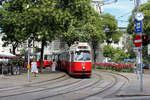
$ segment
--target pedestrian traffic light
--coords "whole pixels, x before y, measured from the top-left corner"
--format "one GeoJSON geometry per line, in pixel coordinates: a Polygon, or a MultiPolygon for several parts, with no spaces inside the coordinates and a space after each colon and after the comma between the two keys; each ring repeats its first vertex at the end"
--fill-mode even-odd
{"type": "Polygon", "coordinates": [[[148,37],[146,35],[142,35],[142,44],[143,46],[147,46],[148,44],[148,37]]]}
{"type": "Polygon", "coordinates": [[[31,38],[28,38],[28,47],[31,47],[33,45],[31,44],[32,40],[31,38]]]}

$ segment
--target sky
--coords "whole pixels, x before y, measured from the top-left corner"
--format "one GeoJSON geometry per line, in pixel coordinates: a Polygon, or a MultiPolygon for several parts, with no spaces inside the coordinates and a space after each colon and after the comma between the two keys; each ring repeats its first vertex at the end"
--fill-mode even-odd
{"type": "MultiPolygon", "coordinates": [[[[133,2],[136,0],[119,0],[115,3],[104,5],[104,13],[109,13],[113,16],[115,16],[115,17],[118,21],[118,26],[121,27],[127,27],[128,23],[128,20],[132,13],[132,11],[135,7],[135,3],[133,2]]],[[[140,4],[147,2],[147,0],[140,0],[140,4]]]]}

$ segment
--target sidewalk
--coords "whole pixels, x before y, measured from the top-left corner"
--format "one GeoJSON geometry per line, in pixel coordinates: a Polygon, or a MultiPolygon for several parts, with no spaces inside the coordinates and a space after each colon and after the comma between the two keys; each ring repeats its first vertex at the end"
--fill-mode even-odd
{"type": "Polygon", "coordinates": [[[117,92],[117,96],[127,97],[136,96],[150,96],[150,75],[148,74],[143,74],[143,88],[142,92],[140,87],[141,85],[140,75],[138,78],[136,73],[119,73],[125,76],[129,79],[129,82],[127,86],[125,86],[122,90],[121,88],[121,92],[120,90],[118,94],[117,92]]]}
{"type": "Polygon", "coordinates": [[[38,74],[37,73],[37,77],[33,77],[31,73],[30,74],[30,80],[29,82],[27,73],[23,73],[20,75],[3,75],[5,76],[0,75],[0,89],[7,88],[15,87],[18,86],[28,84],[39,82],[46,81],[54,79],[60,78],[65,76],[65,73],[61,72],[43,72],[38,74]]]}

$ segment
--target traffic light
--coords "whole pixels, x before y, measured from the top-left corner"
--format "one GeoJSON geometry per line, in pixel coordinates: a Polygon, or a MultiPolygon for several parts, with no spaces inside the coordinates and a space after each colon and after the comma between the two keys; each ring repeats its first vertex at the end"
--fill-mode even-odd
{"type": "Polygon", "coordinates": [[[148,37],[146,35],[142,35],[142,44],[143,46],[147,46],[149,41],[148,42],[148,37]]]}
{"type": "Polygon", "coordinates": [[[33,45],[31,44],[32,40],[31,38],[28,38],[28,47],[31,47],[33,45]]]}

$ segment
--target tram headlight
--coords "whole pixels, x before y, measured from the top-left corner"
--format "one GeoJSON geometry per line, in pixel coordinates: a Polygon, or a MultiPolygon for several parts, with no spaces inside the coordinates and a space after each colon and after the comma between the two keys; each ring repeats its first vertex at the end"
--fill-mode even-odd
{"type": "Polygon", "coordinates": [[[85,70],[85,67],[83,65],[82,69],[85,70]]]}

